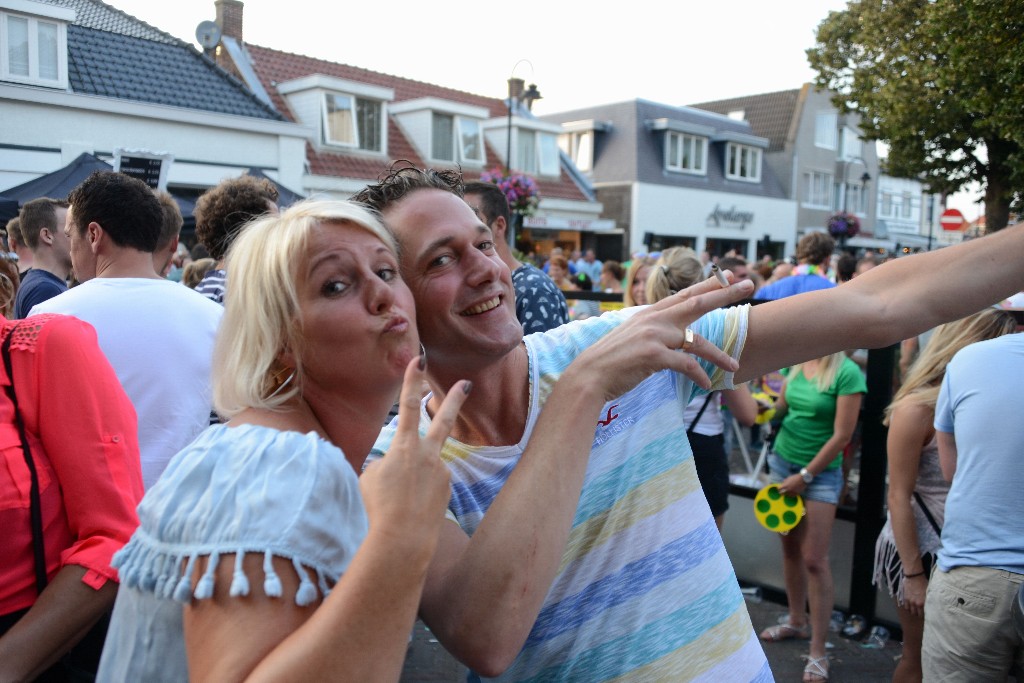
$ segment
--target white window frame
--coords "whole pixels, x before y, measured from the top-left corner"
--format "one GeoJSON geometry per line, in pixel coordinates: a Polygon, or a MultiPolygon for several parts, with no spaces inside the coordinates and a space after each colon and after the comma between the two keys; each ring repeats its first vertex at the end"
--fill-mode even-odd
{"type": "Polygon", "coordinates": [[[824,111],[816,112],[815,121],[814,142],[816,147],[833,150],[838,149],[838,116],[836,112],[824,111]]]}
{"type": "Polygon", "coordinates": [[[583,130],[581,131],[571,131],[563,133],[558,136],[559,147],[571,158],[578,170],[587,174],[593,169],[593,156],[595,135],[593,130],[583,130]]]}
{"type": "Polygon", "coordinates": [[[516,131],[515,160],[514,169],[527,174],[554,177],[560,175],[561,167],[558,153],[559,149],[556,134],[544,131],[519,127],[516,131]],[[525,154],[531,146],[531,154],[525,154]],[[528,141],[532,138],[533,142],[528,141]]]}
{"type": "Polygon", "coordinates": [[[833,185],[834,195],[833,193],[832,209],[835,211],[842,211],[844,202],[844,192],[845,198],[846,210],[851,213],[861,216],[866,216],[867,208],[867,193],[862,185],[855,183],[848,183],[844,186],[837,181],[833,185]]]}
{"type": "Polygon", "coordinates": [[[482,125],[478,120],[440,111],[431,111],[430,141],[430,154],[432,160],[447,163],[455,163],[482,166],[485,160],[482,125]],[[434,137],[436,133],[435,121],[438,116],[452,120],[452,134],[450,144],[450,158],[435,156],[436,148],[434,137]],[[476,145],[478,152],[478,156],[470,157],[467,151],[467,128],[472,125],[476,125],[476,145]]]}
{"type": "Polygon", "coordinates": [[[755,183],[760,181],[763,156],[761,148],[731,142],[726,144],[725,161],[725,177],[729,179],[755,183]],[[744,161],[747,168],[747,173],[743,173],[744,161]]]}
{"type": "Polygon", "coordinates": [[[68,88],[67,22],[73,20],[74,13],[66,9],[24,0],[5,0],[0,8],[0,80],[19,83],[64,89],[68,88]],[[8,34],[10,17],[27,21],[28,43],[28,74],[15,74],[11,72],[8,34]],[[40,77],[40,59],[39,30],[40,24],[50,25],[56,28],[56,78],[40,77]]]}
{"type": "Polygon", "coordinates": [[[808,171],[803,173],[805,190],[802,206],[809,208],[831,210],[833,206],[834,188],[835,184],[833,175],[825,171],[808,171]],[[821,196],[824,191],[825,197],[821,196]]]}
{"type": "Polygon", "coordinates": [[[668,131],[665,142],[665,165],[667,170],[684,173],[707,176],[707,160],[709,141],[707,137],[682,132],[668,131]],[[684,163],[688,159],[689,163],[684,163]]]}
{"type": "Polygon", "coordinates": [[[863,143],[857,131],[848,127],[843,127],[840,142],[840,158],[847,160],[862,158],[863,152],[863,143]]]}
{"type": "Polygon", "coordinates": [[[386,150],[385,141],[388,122],[387,115],[387,102],[347,92],[334,91],[322,92],[321,98],[322,122],[322,138],[325,145],[361,151],[369,153],[382,154],[386,150]],[[349,98],[351,103],[348,109],[351,116],[353,142],[331,138],[331,127],[329,121],[328,98],[344,97],[349,98]],[[375,148],[365,146],[362,137],[358,117],[358,109],[360,101],[377,106],[379,111],[379,129],[375,148]]]}

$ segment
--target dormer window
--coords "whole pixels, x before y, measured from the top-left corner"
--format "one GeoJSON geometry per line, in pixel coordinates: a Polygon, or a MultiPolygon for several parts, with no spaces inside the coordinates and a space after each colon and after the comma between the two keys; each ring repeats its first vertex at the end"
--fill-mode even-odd
{"type": "Polygon", "coordinates": [[[320,74],[315,74],[276,84],[277,92],[284,96],[300,122],[315,129],[317,145],[336,151],[363,152],[380,155],[387,154],[388,104],[395,97],[392,89],[320,74]]]}
{"type": "Polygon", "coordinates": [[[755,147],[729,142],[726,147],[726,178],[751,182],[759,182],[761,173],[761,150],[755,147]]]}
{"type": "Polygon", "coordinates": [[[558,146],[568,156],[579,171],[589,174],[593,170],[595,161],[595,144],[597,137],[597,133],[607,133],[612,129],[611,121],[589,119],[565,122],[561,124],[563,132],[558,135],[558,146]]]}
{"type": "Polygon", "coordinates": [[[357,148],[364,151],[380,152],[383,148],[384,114],[382,102],[346,94],[336,93],[325,93],[323,97],[324,139],[325,144],[357,148]]]}
{"type": "Polygon", "coordinates": [[[520,128],[516,133],[517,143],[514,168],[526,174],[552,176],[556,176],[560,174],[559,151],[556,134],[520,128]]]}
{"type": "Polygon", "coordinates": [[[432,115],[431,138],[431,157],[436,160],[459,163],[471,163],[482,164],[484,160],[482,131],[479,120],[434,111],[432,115]]]}
{"type": "Polygon", "coordinates": [[[447,165],[457,164],[462,167],[483,167],[485,160],[483,125],[490,113],[486,108],[434,97],[423,97],[391,104],[388,109],[399,127],[421,155],[432,162],[447,165]]]}
{"type": "Polygon", "coordinates": [[[0,0],[0,79],[5,81],[67,89],[67,24],[75,19],[74,11],[27,0],[0,0]]]}
{"type": "Polygon", "coordinates": [[[707,143],[707,137],[690,134],[673,132],[669,131],[667,135],[666,156],[666,166],[669,170],[700,175],[706,175],[707,143]]]}

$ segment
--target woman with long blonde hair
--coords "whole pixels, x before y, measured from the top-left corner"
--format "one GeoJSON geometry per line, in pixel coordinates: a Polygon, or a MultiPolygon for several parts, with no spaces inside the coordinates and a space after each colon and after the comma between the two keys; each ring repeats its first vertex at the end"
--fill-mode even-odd
{"type": "Polygon", "coordinates": [[[903,635],[903,655],[894,672],[893,681],[899,683],[922,680],[921,648],[924,620],[924,605],[929,573],[940,545],[940,533],[944,519],[945,500],[950,486],[941,473],[933,423],[936,403],[947,365],[956,353],[968,345],[1014,332],[1017,323],[1009,313],[995,308],[989,308],[965,318],[937,327],[925,348],[910,368],[905,380],[886,410],[884,422],[889,428],[887,444],[889,478],[888,497],[888,517],[876,543],[874,582],[885,586],[895,601],[903,635]]]}
{"type": "MultiPolygon", "coordinates": [[[[722,413],[723,403],[742,426],[753,425],[758,413],[758,406],[746,384],[740,384],[735,389],[718,391],[696,397],[687,406],[684,413],[684,421],[687,426],[687,439],[690,444],[699,481],[717,526],[720,531],[728,508],[729,481],[729,462],[724,443],[725,422],[722,413]]],[[[652,304],[695,284],[704,278],[702,265],[696,253],[688,247],[674,247],[664,251],[655,263],[646,282],[646,301],[652,304]]]]}
{"type": "Polygon", "coordinates": [[[824,681],[829,679],[829,663],[825,644],[834,598],[834,588],[828,554],[835,514],[843,484],[842,451],[853,435],[866,386],[864,377],[856,364],[843,351],[794,366],[785,373],[786,379],[776,406],[777,415],[784,415],[769,463],[771,477],[783,494],[804,496],[806,516],[788,535],[781,536],[784,574],[789,610],[788,620],[764,630],[760,637],[767,641],[810,637],[811,643],[803,678],[805,682],[824,681]],[[810,615],[804,612],[805,605],[809,605],[810,615]]]}
{"type": "Polygon", "coordinates": [[[634,258],[628,268],[623,289],[623,302],[625,308],[638,305],[644,305],[648,303],[645,292],[646,282],[657,259],[645,254],[634,258]]]}

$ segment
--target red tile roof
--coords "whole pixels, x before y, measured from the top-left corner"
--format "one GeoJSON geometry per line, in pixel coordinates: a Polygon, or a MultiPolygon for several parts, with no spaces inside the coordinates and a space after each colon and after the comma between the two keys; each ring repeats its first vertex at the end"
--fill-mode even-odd
{"type": "MultiPolygon", "coordinates": [[[[488,109],[492,118],[507,116],[504,99],[476,95],[453,89],[351,66],[253,45],[246,43],[245,48],[251,60],[253,68],[276,108],[289,120],[296,120],[285,99],[276,89],[277,84],[317,74],[393,89],[395,103],[425,97],[433,97],[488,109]]],[[[389,164],[377,157],[351,152],[346,153],[317,150],[307,143],[307,157],[312,174],[374,181],[389,164]]],[[[541,178],[537,180],[541,197],[588,201],[587,197],[563,167],[558,181],[541,178]]],[[[421,167],[427,165],[390,116],[388,126],[388,155],[391,160],[406,159],[421,167]]],[[[491,147],[485,144],[486,169],[498,167],[503,163],[491,147]]],[[[479,179],[479,172],[475,169],[466,169],[464,173],[467,181],[479,179]]]]}

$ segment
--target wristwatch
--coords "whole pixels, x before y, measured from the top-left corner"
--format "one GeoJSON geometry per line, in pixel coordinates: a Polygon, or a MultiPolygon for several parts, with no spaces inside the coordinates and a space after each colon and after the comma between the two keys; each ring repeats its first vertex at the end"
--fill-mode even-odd
{"type": "Polygon", "coordinates": [[[813,481],[815,476],[805,467],[800,469],[799,473],[805,484],[809,484],[813,481]]]}

